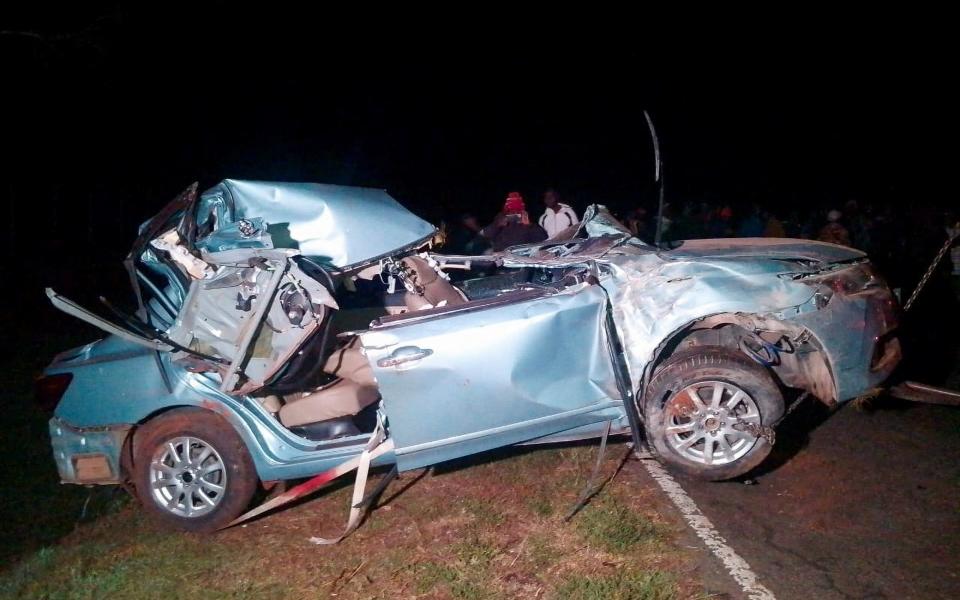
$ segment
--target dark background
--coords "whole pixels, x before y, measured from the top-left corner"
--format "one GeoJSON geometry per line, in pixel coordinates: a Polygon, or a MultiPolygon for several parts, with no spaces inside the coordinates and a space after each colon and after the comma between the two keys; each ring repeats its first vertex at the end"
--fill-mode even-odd
{"type": "MultiPolygon", "coordinates": [[[[732,205],[738,213],[755,202],[769,209],[820,211],[857,199],[863,205],[893,205],[902,230],[892,253],[909,252],[907,293],[940,245],[944,209],[956,208],[956,35],[945,15],[862,12],[847,14],[807,5],[734,14],[691,7],[677,20],[634,6],[622,13],[548,7],[521,17],[518,6],[465,5],[385,12],[381,6],[363,5],[352,15],[318,2],[310,13],[273,1],[248,10],[221,3],[82,3],[69,8],[37,2],[15,14],[0,8],[0,110],[3,114],[0,192],[0,386],[4,391],[0,436],[19,458],[0,464],[7,495],[0,497],[0,521],[14,524],[0,535],[0,558],[55,540],[72,528],[86,491],[58,485],[47,441],[46,416],[31,406],[32,379],[56,352],[100,336],[100,332],[51,308],[42,291],[46,285],[89,304],[101,293],[120,303],[130,295],[121,264],[139,225],[194,180],[204,189],[227,177],[381,186],[421,216],[436,223],[468,210],[490,219],[508,191],[521,191],[535,215],[545,186],[554,186],[579,211],[596,201],[622,213],[640,205],[655,206],[651,144],[641,110],[650,110],[661,137],[669,202],[677,206],[688,200],[732,205]]],[[[935,278],[904,326],[907,375],[936,385],[957,374],[960,310],[945,278],[935,278]]]]}
{"type": "Polygon", "coordinates": [[[711,14],[696,10],[676,21],[649,13],[560,14],[556,9],[520,17],[516,8],[498,9],[488,5],[389,13],[371,5],[352,15],[324,6],[308,13],[276,2],[251,10],[220,4],[85,4],[81,7],[33,6],[29,12],[5,15],[0,36],[4,95],[3,269],[17,268],[19,285],[8,285],[6,316],[15,319],[45,303],[41,287],[115,294],[123,279],[120,263],[139,224],[194,180],[204,189],[225,177],[320,182],[383,187],[421,216],[436,223],[467,210],[492,218],[508,191],[520,190],[538,215],[542,190],[551,185],[580,212],[588,203],[602,202],[623,213],[640,204],[655,207],[652,148],[641,110],[649,109],[660,133],[669,201],[676,206],[686,200],[811,210],[838,207],[851,198],[870,204],[895,203],[910,215],[941,212],[957,203],[946,177],[955,162],[954,72],[948,36],[935,16],[822,12],[711,14]]]}
{"type": "Polygon", "coordinates": [[[731,29],[678,27],[674,36],[624,14],[561,25],[537,18],[519,23],[511,16],[479,22],[437,13],[401,16],[298,13],[280,6],[248,13],[219,4],[150,10],[124,4],[99,8],[45,9],[8,19],[0,43],[6,73],[8,170],[5,195],[16,200],[9,213],[20,223],[37,216],[38,204],[70,221],[94,211],[124,227],[138,222],[195,179],[205,188],[223,177],[317,181],[386,187],[424,216],[435,220],[466,205],[491,212],[513,188],[537,199],[545,186],[554,185],[579,204],[597,201],[627,205],[652,199],[650,143],[641,111],[650,110],[662,136],[669,196],[716,197],[731,203],[756,194],[768,202],[841,202],[851,197],[945,201],[913,191],[949,165],[937,141],[951,144],[954,121],[947,42],[931,30],[898,23],[893,31],[863,19],[840,26],[830,14],[806,26],[783,18],[735,32],[731,29]]]}

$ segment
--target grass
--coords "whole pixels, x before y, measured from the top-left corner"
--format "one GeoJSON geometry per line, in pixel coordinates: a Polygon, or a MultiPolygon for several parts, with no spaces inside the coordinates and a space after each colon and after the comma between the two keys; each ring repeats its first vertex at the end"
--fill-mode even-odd
{"type": "Polygon", "coordinates": [[[582,518],[577,521],[577,529],[590,544],[612,553],[622,554],[628,552],[641,544],[650,544],[659,542],[667,538],[664,528],[620,502],[605,499],[598,503],[588,506],[583,512],[582,518]]]}
{"type": "Polygon", "coordinates": [[[70,600],[97,599],[106,597],[160,599],[179,597],[187,590],[205,589],[205,597],[234,597],[281,598],[286,587],[282,579],[243,566],[236,548],[209,546],[196,537],[140,529],[135,542],[114,534],[106,538],[97,537],[85,544],[44,549],[16,567],[10,577],[0,578],[0,598],[41,598],[70,600]]]}
{"type": "MultiPolygon", "coordinates": [[[[508,598],[678,598],[694,596],[703,587],[689,575],[691,558],[673,544],[674,529],[655,512],[657,492],[637,486],[626,471],[567,524],[560,518],[576,499],[595,458],[596,446],[587,444],[542,448],[505,449],[441,465],[425,473],[406,473],[388,486],[379,508],[345,541],[334,547],[316,547],[307,541],[310,536],[335,534],[345,518],[350,492],[349,481],[298,505],[243,526],[205,537],[167,531],[147,518],[141,509],[115,488],[84,488],[59,485],[46,431],[46,417],[32,408],[32,378],[55,352],[90,340],[92,331],[66,323],[58,336],[39,339],[23,336],[17,355],[5,357],[0,381],[9,391],[4,427],[6,444],[18,450],[19,462],[0,462],[6,491],[0,506],[0,598],[37,598],[60,599],[201,597],[206,598],[444,598],[467,599],[508,598]]],[[[612,445],[605,467],[609,473],[619,461],[623,446],[612,445]]]]}
{"type": "MultiPolygon", "coordinates": [[[[207,537],[169,532],[150,521],[135,503],[124,503],[38,551],[27,551],[17,565],[0,571],[0,598],[45,598],[56,599],[205,597],[210,598],[399,598],[414,597],[469,599],[506,598],[676,598],[693,596],[700,584],[688,576],[688,558],[671,543],[675,532],[652,511],[650,498],[626,483],[609,487],[568,524],[559,515],[545,516],[534,510],[528,481],[535,479],[553,490],[558,507],[574,502],[580,489],[569,484],[574,461],[566,461],[552,470],[544,470],[540,461],[506,453],[491,461],[415,479],[407,473],[388,487],[384,504],[372,513],[365,525],[336,547],[317,547],[306,542],[311,535],[330,535],[340,524],[350,493],[349,486],[340,487],[311,501],[250,524],[207,537]],[[505,469],[517,474],[508,482],[501,478],[505,469]],[[530,467],[531,473],[516,468],[515,460],[530,467]]],[[[530,451],[558,460],[572,448],[555,448],[530,451]]],[[[572,450],[588,456],[595,449],[586,445],[572,450]]]]}
{"type": "Polygon", "coordinates": [[[676,583],[672,575],[661,571],[639,572],[622,571],[611,575],[595,577],[579,575],[568,578],[556,591],[555,598],[569,600],[671,600],[677,597],[676,583]]]}

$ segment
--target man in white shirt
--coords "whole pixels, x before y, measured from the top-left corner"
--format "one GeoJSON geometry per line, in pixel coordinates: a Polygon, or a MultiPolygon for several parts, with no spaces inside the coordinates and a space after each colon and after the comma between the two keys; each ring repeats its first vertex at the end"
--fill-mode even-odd
{"type": "Polygon", "coordinates": [[[556,191],[551,189],[546,191],[544,195],[544,204],[547,206],[545,211],[538,221],[539,225],[546,231],[549,238],[553,237],[558,233],[579,222],[577,215],[573,209],[568,205],[559,201],[559,196],[556,191]]]}

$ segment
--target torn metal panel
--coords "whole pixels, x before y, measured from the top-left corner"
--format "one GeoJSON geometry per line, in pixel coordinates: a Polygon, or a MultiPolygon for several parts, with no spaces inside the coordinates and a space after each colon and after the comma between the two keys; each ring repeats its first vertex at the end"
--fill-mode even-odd
{"type": "Polygon", "coordinates": [[[150,250],[150,243],[163,232],[175,226],[182,239],[186,240],[188,247],[192,246],[196,231],[193,213],[197,197],[198,184],[195,182],[189,186],[153,217],[142,225],[129,253],[123,262],[128,274],[138,302],[138,317],[147,318],[138,275],[137,262],[145,260],[153,264],[159,273],[172,279],[171,285],[180,289],[182,299],[183,287],[176,279],[175,269],[168,266],[160,266],[163,261],[150,250]]]}
{"type": "Polygon", "coordinates": [[[625,238],[629,238],[642,245],[648,245],[633,237],[629,229],[616,219],[605,206],[595,204],[587,207],[574,237],[597,237],[611,235],[625,238]]]}
{"type": "Polygon", "coordinates": [[[835,244],[807,240],[772,238],[723,238],[721,239],[699,239],[682,241],[666,254],[672,258],[689,259],[714,258],[753,258],[762,257],[786,260],[804,260],[824,264],[846,262],[865,259],[866,254],[859,250],[835,244]]]}
{"type": "Polygon", "coordinates": [[[267,229],[268,225],[262,217],[256,217],[225,224],[220,228],[197,240],[196,248],[202,252],[214,253],[237,249],[269,249],[274,248],[272,238],[267,229]]]}
{"type": "Polygon", "coordinates": [[[643,381],[647,368],[666,339],[696,321],[722,314],[736,315],[739,320],[752,323],[752,331],[781,331],[797,336],[807,331],[823,357],[808,357],[795,370],[823,401],[844,401],[856,397],[886,378],[899,359],[899,347],[895,342],[881,349],[878,359],[873,359],[885,336],[896,328],[895,303],[889,290],[863,274],[863,265],[829,262],[836,258],[847,259],[859,256],[857,251],[847,253],[819,243],[792,241],[790,249],[768,256],[764,246],[737,245],[737,257],[676,259],[672,252],[641,256],[607,256],[612,277],[603,283],[610,288],[615,320],[624,339],[626,358],[634,381],[643,381]],[[785,259],[789,256],[818,261],[815,267],[785,259]],[[825,286],[818,277],[827,277],[825,286]]]}
{"type": "Polygon", "coordinates": [[[170,330],[169,337],[181,345],[203,353],[229,360],[229,366],[221,371],[221,390],[230,393],[245,393],[261,388],[318,328],[326,314],[326,309],[338,307],[329,292],[322,284],[306,275],[292,259],[296,252],[289,250],[231,250],[223,252],[203,254],[205,260],[216,267],[216,275],[208,279],[194,281],[175,324],[170,330]]]}

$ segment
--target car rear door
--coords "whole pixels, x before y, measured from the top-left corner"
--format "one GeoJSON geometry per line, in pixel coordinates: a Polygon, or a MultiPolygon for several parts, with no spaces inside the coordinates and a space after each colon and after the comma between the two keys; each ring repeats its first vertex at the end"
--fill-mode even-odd
{"type": "Polygon", "coordinates": [[[471,302],[460,306],[409,313],[390,319],[360,335],[379,384],[399,469],[407,470],[623,416],[623,409],[608,348],[605,327],[607,297],[601,286],[581,283],[558,292],[511,292],[491,300],[471,302]]]}

